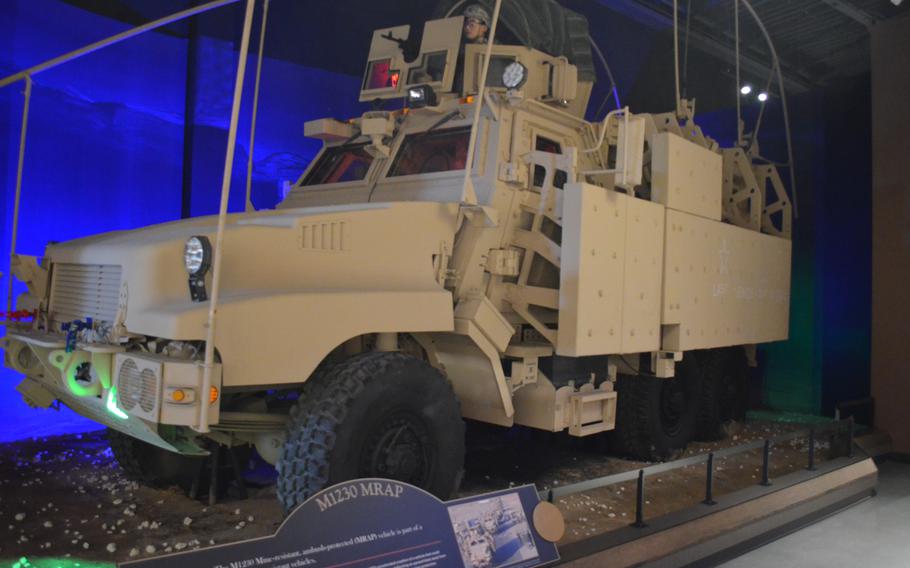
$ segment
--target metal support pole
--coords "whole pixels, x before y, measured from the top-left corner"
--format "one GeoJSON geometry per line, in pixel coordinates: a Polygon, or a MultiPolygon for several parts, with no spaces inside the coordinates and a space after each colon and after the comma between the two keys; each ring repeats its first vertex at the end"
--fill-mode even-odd
{"type": "Polygon", "coordinates": [[[767,438],[764,443],[763,454],[762,477],[761,485],[766,487],[771,485],[769,474],[770,464],[770,453],[771,441],[767,438]]]}
{"type": "Polygon", "coordinates": [[[648,526],[643,520],[644,496],[644,471],[642,468],[639,472],[637,484],[636,505],[636,519],[632,526],[638,528],[643,528],[648,526]]]}
{"type": "Polygon", "coordinates": [[[807,470],[812,471],[816,470],[815,463],[815,447],[816,443],[815,436],[815,431],[813,427],[809,433],[808,456],[808,463],[807,470]]]}
{"type": "Polygon", "coordinates": [[[737,121],[736,125],[737,133],[737,139],[736,143],[737,147],[742,147],[743,143],[742,113],[741,110],[741,94],[740,90],[742,87],[740,73],[740,39],[739,16],[739,0],[734,0],[735,57],[735,79],[736,83],[735,88],[736,99],[737,121]]]}
{"type": "Polygon", "coordinates": [[[0,79],[0,88],[34,75],[101,49],[163,26],[227,5],[241,1],[239,0],[216,0],[205,4],[179,12],[171,15],[142,25],[131,29],[46,61],[10,76],[0,79]]]}
{"type": "Polygon", "coordinates": [[[675,102],[676,114],[678,118],[683,118],[683,105],[681,104],[680,87],[679,55],[678,50],[678,0],[673,0],[673,22],[674,60],[675,82],[675,102]]]}
{"type": "Polygon", "coordinates": [[[475,102],[474,113],[468,147],[462,194],[462,200],[469,205],[477,205],[477,199],[471,178],[471,174],[473,167],[473,159],[476,143],[479,118],[484,99],[485,89],[495,35],[497,29],[502,0],[496,0],[492,24],[490,28],[484,62],[481,75],[482,81],[475,102]]]}
{"type": "Polygon", "coordinates": [[[6,307],[7,314],[13,310],[13,265],[17,241],[18,221],[26,144],[26,138],[32,88],[33,83],[30,75],[25,75],[25,81],[24,102],[21,125],[19,147],[12,225],[12,230],[10,246],[7,302],[6,307]]]}
{"type": "Polygon", "coordinates": [[[223,176],[220,207],[215,241],[213,249],[212,289],[209,305],[202,386],[202,396],[198,420],[198,432],[209,432],[207,394],[211,389],[214,362],[216,313],[219,296],[223,253],[223,238],[226,221],[240,106],[247,59],[249,48],[249,42],[254,4],[254,0],[247,0],[237,71],[223,176]]]}
{"type": "Polygon", "coordinates": [[[702,504],[709,505],[714,505],[717,503],[713,499],[713,485],[714,463],[714,452],[708,454],[708,458],[706,468],[706,481],[705,498],[702,504]]]}
{"type": "Polygon", "coordinates": [[[254,88],[254,93],[250,133],[247,172],[247,179],[245,199],[245,209],[247,212],[255,210],[251,201],[251,191],[254,161],[255,135],[256,128],[261,75],[264,50],[264,45],[270,0],[264,0],[262,14],[262,18],[259,42],[259,47],[254,88]]]}

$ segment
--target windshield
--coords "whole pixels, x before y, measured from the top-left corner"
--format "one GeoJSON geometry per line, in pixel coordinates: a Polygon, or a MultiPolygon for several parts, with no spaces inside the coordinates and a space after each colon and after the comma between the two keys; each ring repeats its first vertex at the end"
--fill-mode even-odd
{"type": "Polygon", "coordinates": [[[442,130],[411,134],[406,136],[396,157],[389,171],[388,177],[402,176],[416,174],[440,172],[464,169],[466,164],[467,150],[471,128],[469,126],[442,130]]]}
{"type": "Polygon", "coordinates": [[[313,185],[328,184],[344,182],[359,181],[364,179],[373,160],[372,156],[365,151],[366,144],[356,144],[327,148],[305,178],[302,185],[313,185]]]}

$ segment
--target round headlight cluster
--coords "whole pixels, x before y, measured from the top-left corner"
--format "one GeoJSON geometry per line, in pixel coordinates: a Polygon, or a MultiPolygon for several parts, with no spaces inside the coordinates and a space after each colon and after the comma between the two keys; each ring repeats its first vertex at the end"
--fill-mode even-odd
{"type": "Polygon", "coordinates": [[[197,275],[204,274],[210,266],[211,262],[211,246],[207,238],[203,236],[195,236],[188,239],[185,244],[184,255],[185,267],[189,275],[197,275]]]}
{"type": "Polygon", "coordinates": [[[508,65],[504,70],[502,78],[503,84],[506,87],[510,89],[515,89],[521,87],[525,82],[527,78],[527,68],[521,63],[516,61],[508,65]]]}

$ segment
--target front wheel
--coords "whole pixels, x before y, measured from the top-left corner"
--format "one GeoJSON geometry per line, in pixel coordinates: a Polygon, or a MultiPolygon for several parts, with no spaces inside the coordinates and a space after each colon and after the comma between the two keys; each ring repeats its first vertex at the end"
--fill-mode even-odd
{"type": "Polygon", "coordinates": [[[350,479],[373,477],[393,479],[420,487],[442,499],[448,499],[456,490],[462,476],[464,455],[464,427],[459,405],[451,386],[438,370],[421,360],[401,353],[376,352],[359,355],[340,363],[306,383],[289,422],[287,441],[277,467],[279,474],[277,492],[280,501],[287,512],[323,488],[350,479]]]}
{"type": "Polygon", "coordinates": [[[185,456],[168,451],[112,429],[108,429],[107,436],[113,456],[129,479],[149,486],[158,487],[177,485],[186,488],[190,486],[203,458],[185,456]]]}

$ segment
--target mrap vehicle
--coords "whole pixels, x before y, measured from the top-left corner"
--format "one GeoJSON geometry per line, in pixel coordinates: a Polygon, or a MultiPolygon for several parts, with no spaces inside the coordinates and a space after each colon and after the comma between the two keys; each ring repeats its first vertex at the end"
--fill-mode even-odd
{"type": "Polygon", "coordinates": [[[28,288],[16,308],[33,312],[33,320],[7,326],[5,364],[26,376],[17,389],[36,408],[60,402],[109,427],[115,455],[130,475],[152,482],[174,481],[217,447],[252,447],[278,470],[278,496],[287,510],[332,483],[361,476],[404,480],[445,499],[456,490],[463,470],[465,418],[506,427],[517,425],[582,437],[612,432],[618,451],[646,460],[666,459],[695,436],[711,437],[742,408],[744,369],[758,344],[787,338],[791,245],[790,204],[776,169],[749,147],[722,148],[694,123],[694,104],[682,100],[674,112],[650,115],[619,107],[593,123],[584,119],[596,75],[585,19],[549,1],[506,2],[495,44],[463,43],[463,2],[447,0],[420,31],[406,26],[375,30],[359,97],[375,108],[354,119],[308,121],[304,133],[325,145],[276,210],[229,214],[217,249],[218,217],[198,218],[50,244],[42,257],[15,256],[12,271],[28,288]],[[224,254],[211,364],[204,363],[215,248],[224,254]]]}

